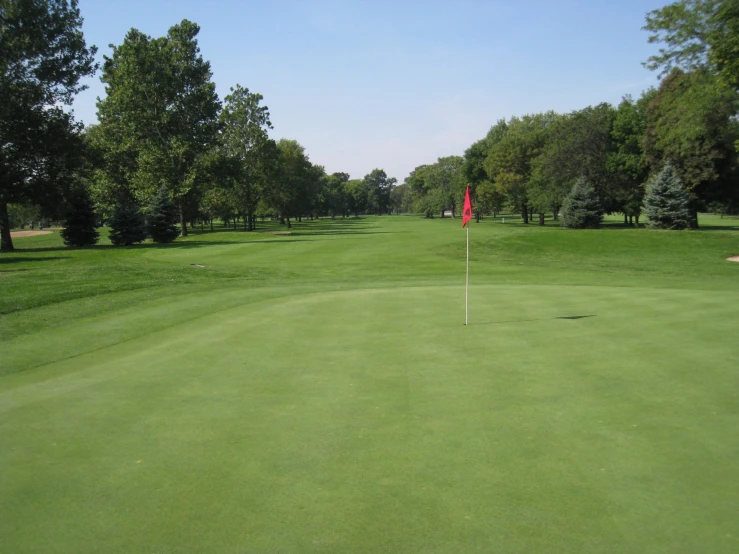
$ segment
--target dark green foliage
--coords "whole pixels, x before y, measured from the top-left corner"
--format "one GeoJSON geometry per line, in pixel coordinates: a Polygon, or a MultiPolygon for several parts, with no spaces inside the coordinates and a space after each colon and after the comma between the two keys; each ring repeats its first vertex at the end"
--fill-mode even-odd
{"type": "Polygon", "coordinates": [[[65,227],[61,232],[64,242],[68,246],[77,247],[94,245],[98,242],[99,234],[96,229],[97,225],[97,217],[94,211],[94,205],[86,188],[78,187],[71,192],[68,202],[65,227]]]}
{"type": "Polygon", "coordinates": [[[95,72],[95,48],[86,46],[81,29],[82,23],[77,0],[0,0],[0,251],[13,251],[8,209],[9,203],[42,205],[47,212],[60,205],[65,185],[70,182],[69,173],[80,164],[81,150],[79,146],[79,125],[75,123],[71,112],[63,107],[70,105],[76,93],[85,88],[79,81],[95,72]]]}
{"type": "Polygon", "coordinates": [[[164,184],[176,202],[183,236],[187,234],[188,212],[200,195],[199,186],[205,182],[202,160],[215,145],[218,135],[218,115],[220,107],[209,63],[202,58],[196,38],[200,29],[198,25],[183,19],[179,24],[172,26],[164,37],[151,37],[135,29],[129,31],[121,45],[114,47],[111,55],[105,57],[101,79],[106,85],[106,97],[98,102],[99,134],[98,138],[106,160],[103,170],[108,182],[113,183],[122,175],[138,197],[149,198],[160,184],[164,184]]]}
{"type": "Polygon", "coordinates": [[[567,228],[576,229],[592,229],[599,228],[603,217],[603,212],[594,187],[584,179],[580,178],[576,183],[564,201],[562,211],[562,225],[567,228]]]}
{"type": "Polygon", "coordinates": [[[111,230],[109,234],[109,238],[114,245],[121,246],[128,246],[137,243],[143,242],[147,237],[147,230],[146,221],[142,213],[139,205],[131,198],[125,196],[119,200],[115,207],[110,223],[111,230]]]}
{"type": "Polygon", "coordinates": [[[655,229],[671,229],[675,230],[688,228],[691,218],[689,207],[689,193],[683,186],[673,166],[667,164],[659,174],[648,183],[642,211],[649,219],[648,227],[655,229]]]}
{"type": "Polygon", "coordinates": [[[161,187],[151,203],[147,217],[147,233],[156,243],[168,243],[174,241],[180,232],[176,224],[178,220],[178,213],[177,209],[170,199],[169,194],[165,188],[161,187]]]}

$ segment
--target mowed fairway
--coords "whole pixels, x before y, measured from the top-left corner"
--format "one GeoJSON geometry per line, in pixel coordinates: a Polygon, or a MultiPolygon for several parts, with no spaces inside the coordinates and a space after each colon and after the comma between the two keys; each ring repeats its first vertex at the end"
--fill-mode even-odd
{"type": "Polygon", "coordinates": [[[737,552],[739,544],[739,265],[723,259],[739,253],[739,219],[702,218],[706,229],[696,232],[654,232],[609,226],[599,231],[565,231],[551,224],[543,228],[487,220],[473,225],[470,326],[464,327],[464,234],[458,221],[381,217],[296,224],[292,235],[205,231],[166,247],[63,249],[57,234],[16,240],[20,251],[0,258],[0,552],[737,552]]]}

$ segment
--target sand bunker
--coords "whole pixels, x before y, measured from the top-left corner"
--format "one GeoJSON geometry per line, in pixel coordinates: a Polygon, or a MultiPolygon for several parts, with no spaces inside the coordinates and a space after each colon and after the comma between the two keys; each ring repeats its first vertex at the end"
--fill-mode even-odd
{"type": "Polygon", "coordinates": [[[11,237],[13,238],[33,236],[51,234],[51,231],[41,230],[29,230],[27,231],[17,231],[11,232],[11,237]]]}
{"type": "Polygon", "coordinates": [[[735,256],[727,258],[727,261],[735,262],[739,262],[739,256],[735,256]]]}

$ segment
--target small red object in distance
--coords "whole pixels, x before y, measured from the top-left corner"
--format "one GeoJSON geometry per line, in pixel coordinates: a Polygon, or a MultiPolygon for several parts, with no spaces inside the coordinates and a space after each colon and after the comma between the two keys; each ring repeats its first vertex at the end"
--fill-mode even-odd
{"type": "Polygon", "coordinates": [[[462,226],[465,227],[469,220],[472,219],[472,206],[470,198],[470,188],[471,187],[467,186],[465,194],[464,207],[463,211],[462,226]]]}

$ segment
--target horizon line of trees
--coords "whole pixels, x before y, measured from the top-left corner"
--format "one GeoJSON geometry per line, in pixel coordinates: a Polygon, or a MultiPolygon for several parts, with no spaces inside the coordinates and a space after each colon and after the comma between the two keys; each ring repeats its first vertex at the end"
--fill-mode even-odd
{"type": "Polygon", "coordinates": [[[604,102],[565,114],[551,111],[498,120],[484,137],[472,144],[462,156],[440,157],[435,163],[417,166],[393,193],[426,217],[451,211],[453,216],[463,200],[466,185],[471,186],[476,218],[506,210],[520,214],[524,224],[536,217],[542,226],[547,213],[557,221],[566,198],[580,178],[588,182],[605,213],[623,213],[625,224],[639,223],[647,186],[668,164],[689,195],[690,227],[696,228],[698,210],[739,214],[739,166],[737,158],[739,134],[739,0],[682,0],[648,13],[644,29],[652,33],[648,42],[666,45],[643,65],[653,70],[662,70],[660,87],[647,89],[637,99],[626,95],[617,107],[604,102]]]}
{"type": "MultiPolygon", "coordinates": [[[[290,228],[291,220],[328,215],[332,217],[374,213],[390,213],[394,179],[378,168],[358,180],[346,173],[326,174],[324,167],[311,162],[303,146],[295,140],[269,138],[270,115],[261,95],[237,84],[222,101],[218,98],[209,62],[203,59],[198,46],[199,25],[185,19],[170,28],[164,37],[152,37],[132,28],[99,66],[93,59],[98,49],[86,45],[81,29],[82,19],[77,0],[0,0],[0,145],[0,251],[14,250],[10,228],[31,220],[95,221],[79,212],[82,206],[93,206],[98,221],[126,222],[125,213],[138,222],[157,197],[166,196],[173,204],[179,230],[184,237],[194,221],[243,220],[245,230],[254,230],[257,216],[274,216],[290,228]],[[80,81],[100,71],[107,94],[97,102],[98,123],[84,128],[68,109],[75,95],[85,88],[80,81]]],[[[98,237],[95,233],[81,231],[74,237],[98,237]]],[[[69,244],[81,245],[77,238],[69,244]]]]}
{"type": "MultiPolygon", "coordinates": [[[[221,102],[216,92],[210,65],[199,52],[198,25],[186,19],[170,28],[164,37],[152,37],[132,28],[99,67],[94,60],[96,48],[85,43],[77,0],[0,0],[0,217],[0,251],[12,251],[11,217],[69,219],[73,206],[93,206],[98,220],[121,221],[122,212],[139,221],[159,197],[173,203],[172,213],[183,236],[194,222],[241,221],[246,231],[255,229],[257,217],[273,216],[286,225],[306,217],[417,212],[429,217],[449,211],[455,216],[468,183],[473,191],[476,218],[510,209],[528,223],[537,215],[540,225],[548,213],[556,220],[576,182],[583,180],[605,213],[623,213],[625,223],[639,222],[647,183],[669,165],[687,192],[691,227],[697,227],[697,212],[703,208],[730,214],[739,211],[738,165],[739,124],[739,0],[681,0],[647,14],[645,29],[651,32],[650,41],[665,46],[644,64],[663,73],[659,88],[645,91],[639,98],[625,97],[618,106],[603,103],[562,115],[551,111],[500,120],[461,156],[448,156],[415,168],[401,185],[379,168],[358,180],[339,172],[327,175],[324,167],[311,162],[303,146],[293,139],[270,139],[271,117],[261,95],[237,84],[221,102]],[[97,102],[98,124],[83,128],[68,109],[75,95],[85,88],[80,81],[100,70],[107,94],[97,102]]],[[[93,221],[76,212],[77,221],[93,221]]]]}

